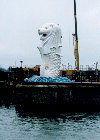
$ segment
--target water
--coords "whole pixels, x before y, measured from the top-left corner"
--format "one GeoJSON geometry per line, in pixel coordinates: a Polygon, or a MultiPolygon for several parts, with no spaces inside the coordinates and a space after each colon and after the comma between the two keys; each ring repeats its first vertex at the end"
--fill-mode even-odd
{"type": "Polygon", "coordinates": [[[19,113],[18,108],[16,112],[16,107],[12,106],[10,108],[6,108],[3,106],[1,106],[0,109],[0,140],[100,140],[100,114],[99,112],[85,113],[69,113],[41,114],[37,114],[30,112],[20,112],[19,113]]]}

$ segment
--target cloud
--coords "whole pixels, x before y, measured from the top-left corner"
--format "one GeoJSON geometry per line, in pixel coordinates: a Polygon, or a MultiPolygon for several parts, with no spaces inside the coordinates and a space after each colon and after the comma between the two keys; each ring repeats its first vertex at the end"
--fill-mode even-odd
{"type": "MultiPolygon", "coordinates": [[[[63,46],[62,49],[62,56],[63,54],[62,63],[63,63],[67,65],[69,63],[73,65],[74,65],[74,55],[73,51],[74,51],[72,34],[74,31],[73,0],[69,1],[69,0],[29,0],[4,0],[0,2],[0,57],[2,60],[1,64],[6,64],[7,66],[12,65],[17,61],[16,65],[20,65],[19,64],[20,59],[23,59],[24,63],[22,64],[27,65],[32,65],[41,64],[41,60],[40,55],[37,49],[37,46],[41,44],[40,43],[39,37],[37,31],[39,27],[45,23],[50,22],[52,22],[59,23],[61,27],[63,36],[62,41],[63,46]]],[[[100,19],[98,18],[100,14],[100,1],[96,0],[96,2],[93,0],[85,0],[83,1],[77,0],[77,8],[78,30],[79,42],[80,60],[80,64],[85,64],[83,65],[89,64],[93,61],[100,61],[99,57],[99,53],[95,53],[97,52],[100,52],[100,38],[100,29],[99,31],[100,23],[100,19]],[[94,54],[93,51],[94,47],[95,48],[95,52],[94,54]]]]}

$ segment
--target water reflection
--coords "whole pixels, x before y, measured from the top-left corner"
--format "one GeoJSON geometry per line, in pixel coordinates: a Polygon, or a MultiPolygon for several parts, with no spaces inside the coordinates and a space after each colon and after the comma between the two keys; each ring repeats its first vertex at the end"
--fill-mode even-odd
{"type": "Polygon", "coordinates": [[[29,111],[21,110],[17,108],[17,111],[15,106],[9,106],[9,109],[4,106],[0,107],[0,138],[3,140],[34,140],[67,140],[65,139],[72,140],[81,140],[85,139],[88,140],[92,139],[99,140],[100,136],[100,113],[98,112],[84,113],[86,112],[81,113],[81,112],[69,112],[64,113],[60,112],[51,113],[45,112],[40,113],[29,111]]]}
{"type": "Polygon", "coordinates": [[[0,99],[0,139],[3,140],[67,140],[84,140],[82,139],[89,140],[99,140],[100,138],[100,112],[64,112],[58,111],[54,109],[53,111],[47,111],[41,110],[41,109],[37,111],[37,108],[34,109],[33,107],[29,106],[30,107],[19,106],[15,104],[12,103],[10,97],[9,99],[4,96],[0,99]]]}
{"type": "Polygon", "coordinates": [[[32,124],[32,128],[37,128],[38,126],[38,133],[43,135],[44,136],[48,136],[45,138],[52,139],[67,139],[65,138],[72,139],[89,139],[94,137],[95,139],[97,138],[96,133],[100,134],[99,133],[98,128],[100,131],[100,113],[74,113],[67,113],[61,114],[63,113],[51,114],[44,114],[40,115],[40,114],[29,113],[25,113],[23,117],[23,113],[21,114],[17,112],[18,117],[21,117],[22,121],[24,119],[26,119],[27,122],[32,124]],[[99,126],[98,124],[99,121],[99,126]]]}

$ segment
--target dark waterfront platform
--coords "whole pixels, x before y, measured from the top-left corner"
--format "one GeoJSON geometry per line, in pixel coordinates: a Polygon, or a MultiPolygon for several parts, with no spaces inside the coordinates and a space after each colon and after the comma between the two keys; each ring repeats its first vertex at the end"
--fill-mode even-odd
{"type": "Polygon", "coordinates": [[[19,109],[24,110],[24,109],[29,111],[30,110],[37,112],[36,111],[46,110],[51,112],[52,111],[100,111],[100,82],[85,82],[65,83],[25,83],[14,85],[6,85],[2,82],[0,85],[0,105],[4,105],[9,107],[10,104],[15,105],[19,109]]]}
{"type": "Polygon", "coordinates": [[[21,107],[28,108],[29,110],[29,108],[35,111],[39,110],[44,109],[51,111],[53,110],[68,111],[95,111],[99,110],[100,112],[100,83],[98,82],[92,82],[94,83],[89,82],[79,83],[81,82],[77,82],[73,83],[34,83],[28,84],[30,83],[20,84],[16,85],[14,92],[16,96],[16,105],[20,106],[21,107]]]}

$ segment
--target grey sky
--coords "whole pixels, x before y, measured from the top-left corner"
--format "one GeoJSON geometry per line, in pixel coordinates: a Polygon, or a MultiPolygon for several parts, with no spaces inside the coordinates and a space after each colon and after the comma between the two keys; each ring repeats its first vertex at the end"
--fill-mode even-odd
{"type": "MultiPolygon", "coordinates": [[[[4,67],[13,66],[20,66],[20,60],[24,61],[23,65],[30,66],[38,64],[41,64],[41,60],[39,52],[37,48],[38,45],[39,47],[40,42],[37,30],[42,25],[49,22],[59,23],[60,26],[62,30],[62,36],[63,34],[62,43],[63,47],[62,48],[62,63],[66,65],[69,63],[74,66],[74,55],[73,50],[74,52],[72,33],[74,32],[74,28],[73,5],[73,0],[0,0],[0,65],[4,67]]],[[[100,8],[100,0],[76,0],[77,2],[77,8],[78,30],[79,44],[80,64],[83,65],[91,65],[97,61],[98,61],[100,65],[100,8]]]]}

